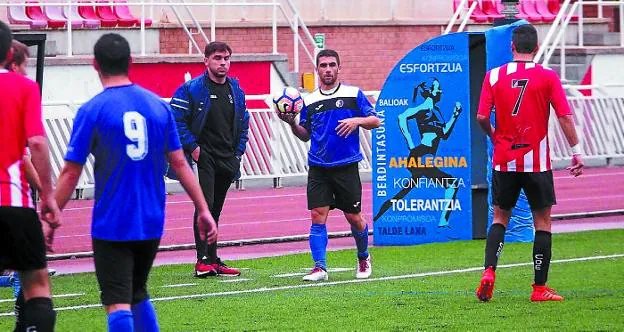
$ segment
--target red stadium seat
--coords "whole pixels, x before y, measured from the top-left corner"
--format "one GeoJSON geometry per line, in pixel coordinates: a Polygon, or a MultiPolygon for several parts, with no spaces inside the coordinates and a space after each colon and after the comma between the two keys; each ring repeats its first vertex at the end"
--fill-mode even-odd
{"type": "Polygon", "coordinates": [[[78,12],[81,16],[88,20],[99,21],[102,27],[115,27],[117,24],[117,19],[103,19],[99,17],[95,11],[94,7],[87,1],[79,1],[78,12]]]}
{"type": "MultiPolygon", "coordinates": [[[[116,4],[113,8],[115,15],[120,19],[134,20],[136,26],[140,26],[141,20],[140,22],[140,18],[136,18],[130,11],[128,6],[126,5],[119,5],[122,3],[127,3],[127,0],[113,0],[116,4]]],[[[145,26],[151,26],[152,24],[152,20],[145,17],[144,22],[145,26]]]]}
{"type": "MultiPolygon", "coordinates": [[[[479,7],[479,6],[478,2],[477,5],[470,18],[475,22],[480,23],[484,23],[488,21],[488,19],[486,15],[482,12],[481,11],[479,7]]],[[[457,9],[461,0],[454,0],[453,3],[454,12],[458,10],[457,9]]],[[[472,2],[474,2],[477,0],[471,0],[467,1],[468,6],[466,10],[471,6],[472,2]]]]}
{"type": "Polygon", "coordinates": [[[547,4],[548,8],[551,13],[556,14],[558,13],[561,7],[561,4],[559,0],[547,0],[547,4]]]}
{"type": "MultiPolygon", "coordinates": [[[[560,0],[547,0],[547,6],[550,12],[554,15],[558,14],[561,8],[561,4],[560,0]]],[[[578,21],[578,15],[573,15],[571,19],[571,21],[575,22],[578,21]]],[[[570,7],[567,8],[570,9],[570,7]]]]}
{"type": "MultiPolygon", "coordinates": [[[[43,20],[47,21],[48,27],[53,28],[61,28],[65,27],[66,23],[65,19],[60,20],[55,17],[50,18],[46,16],[40,6],[26,6],[26,13],[31,19],[40,21],[43,20]]],[[[32,1],[26,1],[27,4],[37,3],[38,2],[32,1]]]]}
{"type": "Polygon", "coordinates": [[[42,29],[47,27],[48,22],[44,19],[33,19],[28,16],[26,12],[26,7],[22,5],[18,6],[9,6],[7,10],[7,18],[11,24],[23,24],[28,25],[32,29],[42,29]]]}
{"type": "Polygon", "coordinates": [[[475,0],[470,0],[468,1],[468,5],[469,9],[476,1],[476,5],[471,15],[471,18],[474,22],[479,23],[484,23],[489,21],[490,19],[481,9],[481,7],[479,1],[475,0]]]}
{"type": "Polygon", "coordinates": [[[518,18],[525,19],[530,22],[534,23],[543,21],[542,17],[537,11],[535,6],[536,6],[535,0],[520,0],[518,7],[519,11],[518,18]]]}
{"type": "MultiPolygon", "coordinates": [[[[114,12],[111,6],[100,5],[96,7],[96,12],[99,17],[103,20],[116,20],[119,27],[131,27],[136,24],[135,19],[121,18],[117,17],[114,12]]],[[[98,0],[97,3],[100,4],[106,4],[109,2],[104,0],[98,0]]]]}
{"type": "Polygon", "coordinates": [[[554,21],[556,17],[556,12],[555,14],[551,13],[548,7],[548,5],[547,0],[537,0],[536,3],[536,8],[537,12],[541,15],[544,21],[549,23],[554,21]]]}
{"type": "MultiPolygon", "coordinates": [[[[65,21],[67,24],[67,19],[63,12],[63,8],[59,6],[44,6],[43,9],[44,13],[48,19],[49,20],[60,21],[58,22],[65,21]]],[[[83,26],[83,19],[75,20],[74,21],[72,17],[72,28],[82,28],[83,26]]]]}
{"type": "Polygon", "coordinates": [[[72,17],[72,21],[82,21],[84,27],[87,28],[99,28],[100,26],[100,21],[97,19],[89,19],[82,17],[79,13],[79,7],[77,6],[72,6],[71,8],[71,12],[68,12],[68,8],[64,6],[63,13],[66,18],[72,17]]]}
{"type": "Polygon", "coordinates": [[[499,12],[498,5],[500,2],[500,0],[481,0],[481,7],[483,11],[483,13],[487,15],[490,21],[493,21],[497,19],[501,19],[505,17],[499,12]]]}

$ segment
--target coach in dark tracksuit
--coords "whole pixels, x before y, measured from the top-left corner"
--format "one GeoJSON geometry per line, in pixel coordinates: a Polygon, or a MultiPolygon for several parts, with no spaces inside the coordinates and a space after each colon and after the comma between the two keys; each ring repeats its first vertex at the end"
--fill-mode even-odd
{"type": "MultiPolygon", "coordinates": [[[[246,108],[245,95],[237,80],[227,77],[230,65],[231,48],[224,42],[212,42],[205,47],[205,56],[206,72],[179,87],[170,101],[175,118],[181,142],[187,156],[197,163],[200,184],[214,219],[218,223],[227,192],[232,182],[240,177],[240,162],[248,141],[249,115],[246,108]]],[[[200,277],[219,275],[230,276],[240,276],[239,270],[228,267],[217,257],[217,243],[209,245],[199,239],[196,223],[194,223],[194,230],[197,254],[197,262],[195,266],[195,276],[200,277]]]]}

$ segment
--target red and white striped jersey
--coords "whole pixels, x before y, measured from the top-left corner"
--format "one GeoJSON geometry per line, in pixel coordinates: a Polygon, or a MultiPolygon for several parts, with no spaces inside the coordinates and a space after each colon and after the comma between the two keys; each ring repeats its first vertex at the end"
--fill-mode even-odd
{"type": "Polygon", "coordinates": [[[548,125],[551,104],[558,118],[572,114],[559,78],[554,71],[532,62],[511,62],[487,72],[483,83],[478,114],[484,116],[489,116],[490,112],[495,111],[495,127],[493,140],[494,148],[492,167],[497,171],[510,172],[543,172],[551,169],[550,149],[548,138],[548,125]]]}
{"type": "Polygon", "coordinates": [[[24,155],[28,138],[45,135],[42,120],[41,100],[38,85],[33,81],[18,74],[0,70],[0,119],[0,206],[23,207],[34,207],[30,193],[30,189],[25,176],[25,169],[22,159],[24,155]]]}

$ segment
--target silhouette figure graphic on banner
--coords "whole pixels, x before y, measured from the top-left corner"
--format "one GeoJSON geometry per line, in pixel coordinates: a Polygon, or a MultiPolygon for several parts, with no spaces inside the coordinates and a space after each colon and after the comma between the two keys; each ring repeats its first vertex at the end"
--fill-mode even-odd
{"type": "MultiPolygon", "coordinates": [[[[398,116],[399,127],[406,141],[410,151],[409,156],[410,161],[416,161],[416,167],[413,162],[407,168],[411,174],[413,181],[391,198],[385,201],[375,216],[374,221],[378,220],[393,204],[394,202],[403,198],[410,192],[421,177],[425,177],[442,185],[445,189],[445,199],[453,201],[457,195],[458,187],[458,179],[436,167],[422,167],[424,162],[417,162],[423,160],[427,157],[435,158],[441,138],[448,139],[462,110],[461,103],[457,102],[449,121],[445,121],[444,116],[437,105],[441,99],[442,92],[441,85],[438,79],[434,77],[428,87],[427,82],[423,82],[414,89],[413,102],[418,98],[418,93],[425,99],[422,103],[414,107],[408,108],[398,116]],[[420,142],[417,147],[414,143],[408,125],[408,120],[415,119],[420,135],[420,142]]],[[[438,227],[448,227],[451,209],[445,209],[441,214],[438,227]]]]}

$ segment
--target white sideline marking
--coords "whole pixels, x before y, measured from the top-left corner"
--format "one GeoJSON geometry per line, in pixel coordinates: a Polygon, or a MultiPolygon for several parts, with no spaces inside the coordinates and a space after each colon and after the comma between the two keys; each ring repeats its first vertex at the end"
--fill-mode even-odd
{"type": "MultiPolygon", "coordinates": [[[[353,268],[329,268],[328,267],[327,272],[342,272],[352,270],[356,270],[353,268]]],[[[301,270],[307,271],[312,270],[309,268],[301,268],[301,270]]]]}
{"type": "MultiPolygon", "coordinates": [[[[290,277],[303,276],[308,274],[308,272],[300,273],[294,273],[280,274],[271,276],[271,277],[278,278],[286,278],[290,277]]],[[[356,269],[352,268],[330,268],[326,270],[328,271],[326,272],[339,272],[352,271],[356,269]]],[[[302,268],[302,270],[310,271],[310,268],[302,268]]]]}
{"type": "MultiPolygon", "coordinates": [[[[71,293],[69,294],[63,294],[53,295],[53,298],[58,298],[73,297],[77,297],[85,295],[85,293],[71,293]]],[[[13,302],[17,299],[14,298],[12,299],[2,299],[1,298],[0,303],[9,302],[13,302]]],[[[0,316],[2,316],[1,313],[0,316]]]]}
{"type": "Polygon", "coordinates": [[[182,287],[195,286],[198,284],[196,283],[186,283],[182,284],[178,284],[166,285],[160,286],[163,288],[173,288],[182,287]]]}
{"type": "Polygon", "coordinates": [[[286,274],[283,274],[273,275],[270,277],[279,278],[285,278],[299,276],[303,276],[307,274],[308,273],[290,273],[286,274]]]}
{"type": "MultiPolygon", "coordinates": [[[[296,285],[273,287],[266,287],[253,289],[211,293],[185,295],[157,298],[151,298],[152,302],[168,301],[186,299],[226,296],[233,295],[258,293],[307,288],[331,286],[335,285],[394,280],[417,278],[433,276],[439,276],[457,274],[469,272],[483,271],[483,266],[478,267],[441,271],[419,273],[366,279],[355,279],[331,282],[311,283],[296,285]]],[[[594,256],[566,259],[554,260],[550,263],[562,263],[597,260],[616,258],[623,258],[624,254],[615,254],[611,255],[594,256]]],[[[101,308],[101,304],[91,304],[85,305],[62,307],[55,308],[56,311],[79,310],[93,308],[101,308]]],[[[496,269],[505,268],[510,268],[524,266],[531,266],[534,262],[521,263],[500,265],[496,269]]],[[[0,313],[0,317],[7,316],[13,316],[13,312],[0,313]]]]}
{"type": "Polygon", "coordinates": [[[222,280],[219,282],[224,283],[233,283],[240,282],[251,281],[252,279],[241,278],[237,278],[235,279],[222,280]]]}

